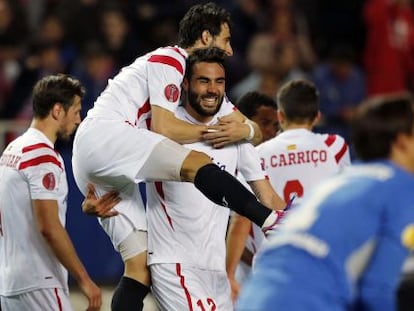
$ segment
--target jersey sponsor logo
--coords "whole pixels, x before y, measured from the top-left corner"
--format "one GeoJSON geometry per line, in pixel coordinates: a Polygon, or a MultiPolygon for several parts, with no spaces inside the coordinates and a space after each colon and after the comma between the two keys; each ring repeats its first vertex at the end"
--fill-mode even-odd
{"type": "Polygon", "coordinates": [[[56,186],[56,182],[55,177],[53,173],[49,173],[45,174],[42,180],[42,183],[44,187],[48,190],[54,190],[55,186],[56,186]]]}
{"type": "MultiPolygon", "coordinates": [[[[271,155],[268,164],[272,167],[277,167],[297,165],[310,163],[314,163],[315,167],[319,163],[327,162],[328,155],[326,150],[305,150],[307,151],[291,152],[283,153],[276,155],[271,155]]],[[[267,167],[266,159],[261,158],[262,166],[265,165],[264,168],[268,168],[267,167]]]]}
{"type": "Polygon", "coordinates": [[[180,92],[180,89],[174,84],[170,84],[166,86],[164,90],[164,94],[166,98],[169,102],[175,102],[178,100],[180,92]]]}

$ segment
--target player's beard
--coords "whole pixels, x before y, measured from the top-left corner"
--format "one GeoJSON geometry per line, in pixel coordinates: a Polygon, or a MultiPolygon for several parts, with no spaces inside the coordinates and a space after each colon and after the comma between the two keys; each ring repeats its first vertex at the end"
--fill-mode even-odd
{"type": "Polygon", "coordinates": [[[188,101],[191,107],[200,115],[206,117],[214,116],[220,109],[223,101],[224,96],[218,96],[217,101],[219,102],[214,110],[207,110],[202,107],[200,102],[201,102],[203,96],[217,96],[216,94],[212,94],[200,95],[190,90],[188,92],[188,101]]]}
{"type": "Polygon", "coordinates": [[[64,141],[69,141],[72,135],[76,130],[77,126],[74,129],[70,130],[64,129],[60,129],[57,133],[57,138],[64,141]]]}

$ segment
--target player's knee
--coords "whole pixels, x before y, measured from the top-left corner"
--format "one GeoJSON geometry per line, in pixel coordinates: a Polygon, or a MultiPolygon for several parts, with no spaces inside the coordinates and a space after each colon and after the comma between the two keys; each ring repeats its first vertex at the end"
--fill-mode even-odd
{"type": "Polygon", "coordinates": [[[182,181],[184,181],[193,182],[196,174],[199,169],[204,166],[208,164],[212,163],[211,159],[207,154],[200,152],[192,150],[187,156],[184,161],[181,168],[181,173],[180,171],[182,181]]]}

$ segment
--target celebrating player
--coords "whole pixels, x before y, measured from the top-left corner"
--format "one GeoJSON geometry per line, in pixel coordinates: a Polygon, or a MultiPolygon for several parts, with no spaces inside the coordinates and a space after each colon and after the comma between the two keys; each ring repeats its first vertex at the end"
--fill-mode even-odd
{"type": "MultiPolygon", "coordinates": [[[[190,183],[172,182],[147,183],[148,251],[148,263],[150,267],[152,279],[152,290],[162,310],[189,310],[198,308],[224,310],[232,310],[232,302],[225,267],[225,239],[229,215],[229,210],[210,201],[190,183]]],[[[185,102],[176,111],[177,117],[193,124],[214,124],[223,113],[222,108],[225,87],[224,52],[217,48],[195,50],[189,57],[183,84],[185,102]]],[[[191,149],[206,152],[220,168],[233,174],[240,170],[260,200],[274,206],[284,204],[274,191],[262,170],[259,157],[253,145],[247,142],[229,145],[216,150],[204,142],[185,145],[191,149]]]]}
{"type": "MultiPolygon", "coordinates": [[[[146,267],[147,229],[145,210],[138,192],[136,183],[142,181],[184,181],[193,182],[200,191],[215,203],[227,206],[250,218],[256,223],[265,228],[271,227],[276,223],[278,215],[259,203],[254,195],[245,189],[233,176],[214,164],[206,154],[188,149],[178,144],[198,141],[205,137],[214,145],[218,147],[230,142],[246,138],[250,140],[261,137],[260,130],[255,130],[251,122],[242,123],[246,118],[227,101],[222,104],[224,113],[230,115],[216,126],[196,125],[177,119],[174,115],[180,96],[180,87],[185,69],[185,60],[189,53],[196,48],[216,46],[224,50],[229,55],[233,54],[230,42],[230,17],[225,10],[212,3],[193,6],[180,22],[179,37],[179,46],[160,48],[136,59],[134,63],[122,69],[98,98],[77,131],[74,142],[73,161],[74,176],[80,190],[86,195],[87,184],[90,180],[95,186],[98,196],[115,189],[120,191],[122,200],[115,208],[120,213],[115,217],[102,219],[101,224],[125,263],[125,272],[113,296],[112,307],[114,311],[140,310],[142,302],[149,289],[150,280],[149,273],[146,267]],[[205,134],[209,127],[220,131],[205,134]],[[234,126],[236,122],[243,125],[234,126]]],[[[103,216],[97,211],[98,216],[103,216]]]]}

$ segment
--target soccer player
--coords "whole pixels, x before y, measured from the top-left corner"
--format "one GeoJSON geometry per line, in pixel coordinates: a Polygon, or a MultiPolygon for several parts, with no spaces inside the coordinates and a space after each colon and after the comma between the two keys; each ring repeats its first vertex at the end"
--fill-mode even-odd
{"type": "MultiPolygon", "coordinates": [[[[233,212],[231,215],[231,225],[229,228],[229,239],[237,239],[236,241],[228,243],[232,248],[227,250],[228,256],[225,258],[228,260],[227,267],[230,269],[229,274],[229,278],[232,289],[232,295],[234,300],[239,289],[239,284],[241,284],[250,272],[253,258],[254,255],[259,248],[262,242],[265,237],[260,227],[254,224],[248,219],[233,212]],[[233,243],[236,243],[237,240],[240,248],[244,242],[245,246],[239,258],[231,254],[235,251],[241,251],[238,249],[233,249],[233,243]],[[238,225],[239,222],[244,224],[238,225]]],[[[243,95],[237,102],[237,107],[246,117],[255,122],[260,127],[264,142],[276,136],[279,129],[277,114],[277,105],[275,99],[256,91],[252,91],[243,95]]],[[[243,176],[238,174],[239,180],[244,181],[243,176]]]]}
{"type": "Polygon", "coordinates": [[[257,257],[253,273],[243,286],[236,307],[236,311],[259,310],[287,310],[291,311],[320,310],[338,311],[353,310],[396,311],[396,291],[403,263],[414,247],[414,175],[414,103],[410,96],[389,96],[370,100],[360,106],[351,127],[351,139],[357,155],[362,162],[345,168],[344,172],[323,182],[302,203],[297,209],[293,209],[257,257]]]}
{"type": "MultiPolygon", "coordinates": [[[[71,274],[78,283],[81,290],[88,299],[88,310],[99,310],[102,302],[101,291],[88,275],[77,254],[65,228],[65,221],[68,187],[63,159],[53,147],[57,138],[68,139],[80,122],[81,100],[84,94],[84,89],[77,80],[65,75],[46,76],[37,82],[33,90],[33,119],[29,129],[6,147],[0,159],[0,293],[1,307],[3,311],[14,310],[25,311],[42,310],[73,310],[69,298],[67,279],[67,272],[71,274]]],[[[97,201],[92,196],[89,202],[102,205],[106,209],[113,207],[119,201],[115,193],[110,193],[97,201]]]]}
{"type": "Polygon", "coordinates": [[[256,91],[252,91],[245,94],[239,99],[237,103],[237,107],[241,113],[242,113],[248,118],[256,123],[259,127],[262,133],[262,139],[261,143],[275,137],[279,129],[279,124],[277,116],[277,105],[275,99],[262,93],[256,91]]]}
{"type": "MultiPolygon", "coordinates": [[[[174,115],[180,95],[186,57],[193,49],[216,46],[224,50],[229,55],[233,54],[230,42],[230,17],[225,10],[212,3],[192,6],[180,22],[179,35],[180,46],[160,48],[136,59],[134,63],[122,69],[98,98],[75,135],[72,161],[75,180],[82,193],[86,194],[87,182],[91,181],[94,185],[98,196],[110,190],[119,190],[122,200],[116,207],[119,215],[101,220],[101,224],[125,263],[124,275],[115,291],[112,302],[112,311],[140,310],[142,301],[149,289],[150,277],[146,266],[147,226],[145,212],[136,184],[141,181],[192,181],[200,191],[215,203],[227,206],[250,218],[265,230],[272,227],[277,221],[278,215],[264,206],[231,175],[213,163],[208,155],[185,148],[178,143],[194,142],[206,138],[216,147],[245,138],[250,141],[261,137],[260,130],[255,130],[251,122],[243,123],[246,118],[225,99],[222,106],[227,119],[220,119],[220,124],[215,126],[196,125],[177,119],[174,115]],[[210,129],[219,131],[205,134],[210,129]],[[235,127],[234,123],[243,124],[235,127]]],[[[103,216],[97,211],[97,216],[103,216]]]]}
{"type": "MultiPolygon", "coordinates": [[[[147,183],[148,250],[148,259],[152,280],[152,291],[162,310],[190,310],[194,309],[207,310],[232,310],[231,294],[225,268],[225,239],[229,215],[229,210],[207,199],[192,183],[172,182],[147,183]]],[[[183,83],[184,102],[176,111],[177,117],[193,124],[214,124],[222,114],[225,85],[224,52],[218,48],[197,49],[189,56],[183,83]]],[[[206,152],[221,169],[233,174],[240,170],[260,200],[274,206],[285,206],[284,202],[277,196],[262,170],[259,157],[253,145],[245,141],[216,149],[204,142],[184,145],[191,149],[206,152]]]]}
{"type": "MultiPolygon", "coordinates": [[[[306,80],[299,79],[288,82],[282,86],[278,93],[277,99],[278,105],[278,119],[282,132],[275,137],[261,144],[257,147],[263,166],[268,174],[270,182],[277,193],[287,202],[294,198],[293,207],[299,205],[304,197],[319,183],[329,177],[338,173],[351,163],[348,145],[340,135],[320,134],[311,131],[320,118],[319,105],[319,93],[313,84],[306,80]]],[[[232,220],[228,237],[228,246],[227,269],[233,292],[233,297],[237,296],[239,285],[235,277],[235,270],[243,254],[243,246],[250,230],[250,221],[245,218],[236,215],[232,220]]],[[[256,240],[263,241],[260,237],[260,230],[256,230],[256,240]]],[[[256,250],[261,246],[256,243],[256,250]]]]}

